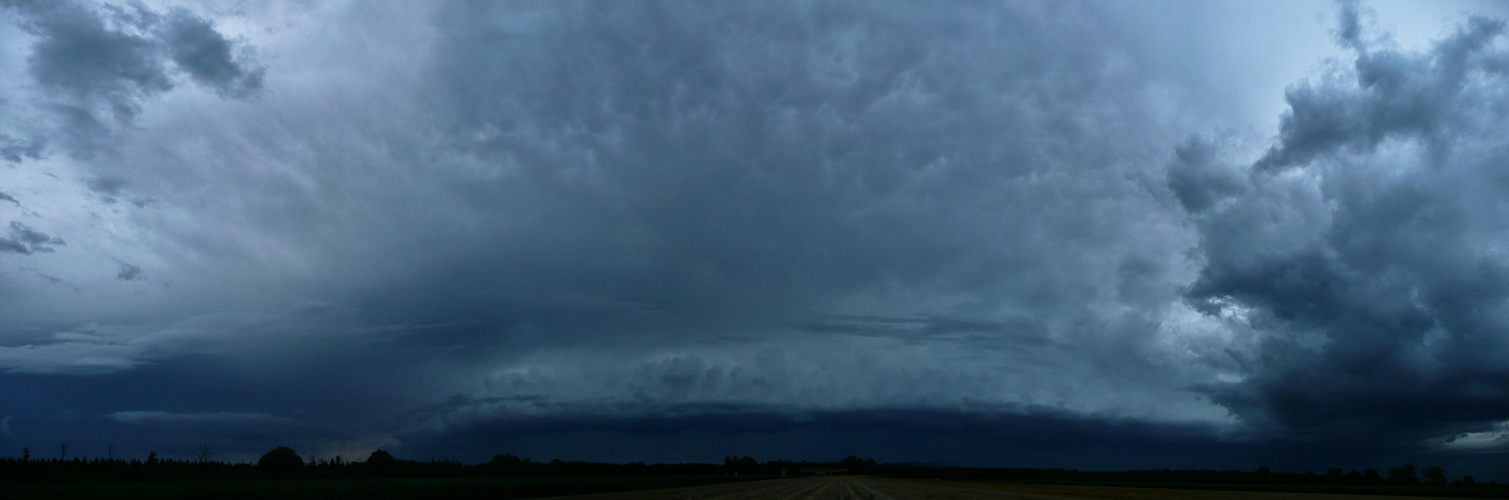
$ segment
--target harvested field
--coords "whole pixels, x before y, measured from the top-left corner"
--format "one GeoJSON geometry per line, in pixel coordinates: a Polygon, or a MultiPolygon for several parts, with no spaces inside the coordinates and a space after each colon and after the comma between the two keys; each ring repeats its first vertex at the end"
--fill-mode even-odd
{"type": "Polygon", "coordinates": [[[1252,492],[1118,487],[1055,485],[898,479],[860,476],[816,477],[617,493],[561,497],[556,500],[658,500],[662,499],[741,500],[837,500],[860,499],[903,500],[926,499],[983,499],[1050,500],[1091,499],[1102,500],[1332,500],[1393,500],[1422,499],[1427,497],[1344,495],[1340,494],[1252,492]]]}

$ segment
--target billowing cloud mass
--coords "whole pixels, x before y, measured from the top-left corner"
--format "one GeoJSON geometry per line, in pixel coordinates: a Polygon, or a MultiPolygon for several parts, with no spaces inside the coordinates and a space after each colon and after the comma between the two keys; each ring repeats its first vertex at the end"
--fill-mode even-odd
{"type": "Polygon", "coordinates": [[[0,90],[0,332],[0,412],[8,426],[0,447],[66,440],[188,456],[201,443],[234,460],[287,444],[320,456],[361,456],[379,446],[413,457],[708,461],[735,452],[764,459],[830,459],[857,453],[886,461],[1095,468],[1392,466],[1375,460],[1435,462],[1482,476],[1509,419],[1502,334],[1509,277],[1502,246],[1506,67],[1503,12],[1391,30],[1394,12],[1357,4],[1138,6],[1087,3],[933,4],[446,2],[380,5],[354,2],[162,3],[30,2],[0,1],[0,90]]]}
{"type": "Polygon", "coordinates": [[[1249,377],[1241,382],[1207,385],[1203,390],[1240,417],[1293,431],[1370,439],[1449,436],[1504,419],[1509,376],[1505,371],[1509,261],[1504,253],[1504,146],[1503,86],[1509,81],[1503,44],[1504,21],[1473,16],[1425,51],[1401,50],[1367,38],[1357,29],[1356,9],[1346,9],[1337,41],[1352,50],[1351,61],[1337,64],[1329,75],[1292,86],[1277,143],[1248,168],[1234,165],[1208,144],[1195,144],[1180,150],[1168,178],[1199,231],[1201,271],[1185,295],[1207,315],[1229,317],[1264,334],[1260,347],[1242,358],[1249,377]]]}

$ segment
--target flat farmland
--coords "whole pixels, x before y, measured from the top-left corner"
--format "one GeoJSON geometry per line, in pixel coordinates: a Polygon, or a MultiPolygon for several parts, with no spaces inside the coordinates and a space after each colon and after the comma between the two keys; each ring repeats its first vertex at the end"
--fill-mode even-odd
{"type": "Polygon", "coordinates": [[[839,476],[773,480],[704,486],[563,497],[554,497],[558,500],[639,500],[677,499],[764,500],[844,500],[855,499],[902,500],[925,499],[996,499],[1051,500],[1087,499],[1108,500],[1218,500],[1392,500],[1421,499],[1430,497],[1228,491],[1008,483],[897,479],[860,476],[839,476]]]}

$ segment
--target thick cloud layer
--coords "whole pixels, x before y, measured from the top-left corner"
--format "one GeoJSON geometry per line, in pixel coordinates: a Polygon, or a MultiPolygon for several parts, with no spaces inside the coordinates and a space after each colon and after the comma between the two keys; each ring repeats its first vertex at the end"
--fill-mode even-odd
{"type": "Polygon", "coordinates": [[[1262,333],[1261,349],[1242,357],[1246,380],[1205,386],[1214,399],[1243,418],[1291,432],[1318,435],[1355,434],[1396,440],[1442,438],[1467,430],[1483,431],[1508,418],[1504,303],[1509,294],[1503,236],[1509,220],[1504,217],[1503,137],[1506,75],[1503,21],[1474,17],[1426,50],[1403,50],[1367,38],[1351,9],[1345,9],[1337,41],[1353,50],[1349,61],[1338,62],[1329,74],[1291,88],[1278,143],[1247,169],[1225,159],[1217,147],[1199,142],[1181,149],[1169,172],[1169,183],[1199,228],[1202,269],[1186,296],[1207,314],[1229,317],[1262,333]]]}
{"type": "MultiPolygon", "coordinates": [[[[1217,48],[1251,46],[1207,25],[1238,5],[1176,15],[1093,4],[932,5],[448,3],[398,5],[277,3],[235,7],[5,2],[0,67],[23,78],[0,83],[0,217],[12,222],[0,245],[0,414],[13,447],[65,439],[182,455],[206,442],[233,460],[285,443],[317,455],[359,456],[381,445],[409,454],[477,459],[504,452],[615,460],[709,460],[748,446],[769,458],[824,459],[864,451],[891,460],[1023,465],[1053,449],[1053,467],[1132,467],[1147,447],[1173,450],[1148,460],[1179,464],[1324,466],[1436,450],[1448,434],[1481,450],[1499,433],[1497,311],[1501,287],[1495,193],[1502,22],[1475,18],[1425,50],[1392,46],[1350,6],[1332,29],[1340,51],[1319,76],[1291,87],[1272,148],[1252,111],[1284,106],[1283,82],[1257,95],[1228,75],[1217,48]],[[658,456],[637,455],[649,442],[669,443],[658,456]],[[981,453],[974,435],[1005,452],[981,453]]],[[[1332,6],[1265,14],[1303,23],[1332,6]]]]}

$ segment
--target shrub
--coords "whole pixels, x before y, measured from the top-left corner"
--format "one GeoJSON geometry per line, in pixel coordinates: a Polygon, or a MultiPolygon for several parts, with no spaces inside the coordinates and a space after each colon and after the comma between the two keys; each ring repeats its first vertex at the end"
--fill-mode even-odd
{"type": "Polygon", "coordinates": [[[388,452],[380,449],[372,452],[366,460],[366,474],[373,477],[391,477],[396,471],[396,462],[393,456],[388,452]]]}
{"type": "Polygon", "coordinates": [[[266,453],[258,460],[257,467],[265,477],[274,478],[285,478],[296,477],[301,472],[304,465],[302,459],[293,449],[279,446],[266,453]]]}

